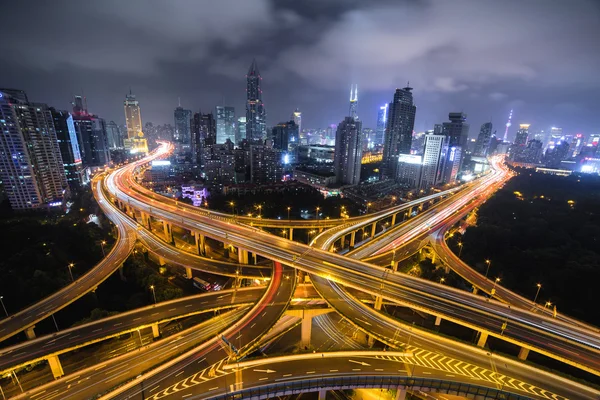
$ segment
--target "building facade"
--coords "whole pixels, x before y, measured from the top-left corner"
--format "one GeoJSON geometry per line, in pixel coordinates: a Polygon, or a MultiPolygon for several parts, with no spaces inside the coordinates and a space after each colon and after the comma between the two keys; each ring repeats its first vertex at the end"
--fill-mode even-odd
{"type": "Polygon", "coordinates": [[[410,154],[412,137],[416,112],[416,107],[413,102],[412,88],[408,86],[402,89],[396,89],[393,100],[389,105],[384,141],[382,167],[384,176],[391,178],[397,177],[397,161],[400,154],[410,154]]]}
{"type": "Polygon", "coordinates": [[[483,124],[482,123],[479,134],[476,141],[474,153],[475,156],[486,157],[489,153],[490,145],[492,137],[492,131],[493,127],[491,122],[487,122],[483,124]]]}
{"type": "Polygon", "coordinates": [[[335,151],[334,160],[334,170],[338,184],[345,185],[357,185],[360,181],[362,153],[362,122],[353,116],[348,116],[339,124],[336,133],[335,151]]]}
{"type": "Polygon", "coordinates": [[[148,153],[148,146],[142,128],[141,110],[135,95],[134,96],[131,91],[126,96],[124,103],[124,110],[126,121],[127,138],[124,139],[124,148],[132,153],[148,153]]]}
{"type": "Polygon", "coordinates": [[[83,164],[73,118],[67,111],[63,111],[50,108],[51,113],[55,129],[64,169],[65,174],[69,187],[72,192],[77,192],[87,180],[83,164]]]}
{"type": "Polygon", "coordinates": [[[428,189],[437,185],[442,182],[443,177],[444,165],[448,151],[449,143],[449,139],[446,135],[428,134],[425,137],[425,142],[422,165],[421,177],[419,183],[419,189],[428,189]]]}
{"type": "Polygon", "coordinates": [[[261,79],[262,79],[255,59],[253,61],[246,76],[247,80],[246,96],[247,94],[246,109],[246,137],[251,142],[261,142],[266,136],[266,117],[265,108],[262,99],[261,79]]]}
{"type": "Polygon", "coordinates": [[[216,144],[223,144],[228,140],[235,144],[236,139],[235,134],[236,134],[235,125],[235,111],[234,107],[224,106],[215,106],[216,130],[216,144]]]}

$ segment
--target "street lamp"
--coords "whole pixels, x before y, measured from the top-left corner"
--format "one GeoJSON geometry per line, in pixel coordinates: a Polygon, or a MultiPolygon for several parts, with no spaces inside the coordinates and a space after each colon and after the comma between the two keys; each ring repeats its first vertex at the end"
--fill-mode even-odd
{"type": "Polygon", "coordinates": [[[491,266],[491,261],[490,259],[486,259],[485,262],[487,265],[485,276],[487,278],[490,266],[491,266]]]}
{"type": "Polygon", "coordinates": [[[536,284],[537,288],[536,294],[533,301],[534,306],[536,305],[536,301],[542,286],[541,283],[538,283],[536,284]]]}
{"type": "Polygon", "coordinates": [[[545,304],[545,308],[546,306],[547,308],[552,306],[552,303],[549,301],[548,300],[545,304]]]}
{"type": "Polygon", "coordinates": [[[230,201],[229,204],[231,207],[231,211],[232,215],[236,216],[235,215],[234,208],[235,203],[232,201],[230,201]]]}
{"type": "Polygon", "coordinates": [[[366,212],[368,215],[369,211],[369,207],[373,204],[369,202],[368,201],[367,206],[366,212]]]}
{"type": "Polygon", "coordinates": [[[68,269],[72,280],[74,283],[74,280],[72,272],[72,268],[74,267],[74,263],[69,263],[68,265],[68,269]]]}
{"type": "Polygon", "coordinates": [[[456,243],[458,244],[459,248],[459,259],[461,256],[463,245],[463,243],[461,242],[456,243]]]}
{"type": "Polygon", "coordinates": [[[258,217],[260,220],[262,217],[262,205],[258,205],[259,214],[258,217]]]}
{"type": "Polygon", "coordinates": [[[104,257],[105,257],[105,253],[104,246],[106,243],[106,241],[104,240],[101,241],[101,245],[103,256],[104,257]]]}
{"type": "Polygon", "coordinates": [[[150,288],[152,291],[155,304],[157,303],[155,292],[155,288],[154,285],[151,285],[150,288]]]}
{"type": "Polygon", "coordinates": [[[440,282],[442,285],[445,281],[445,278],[443,277],[441,279],[440,277],[440,282]]]}
{"type": "Polygon", "coordinates": [[[9,316],[9,315],[3,301],[3,296],[0,296],[0,302],[2,305],[2,307],[7,317],[9,316]]]}
{"type": "Polygon", "coordinates": [[[318,222],[319,219],[319,215],[320,207],[316,207],[316,218],[318,222]]]}
{"type": "Polygon", "coordinates": [[[291,207],[288,206],[287,209],[288,217],[288,221],[292,220],[291,219],[290,215],[291,207]]]}
{"type": "Polygon", "coordinates": [[[495,293],[495,288],[497,284],[501,279],[498,277],[496,278],[495,278],[493,286],[491,290],[491,295],[493,296],[495,293]]]}

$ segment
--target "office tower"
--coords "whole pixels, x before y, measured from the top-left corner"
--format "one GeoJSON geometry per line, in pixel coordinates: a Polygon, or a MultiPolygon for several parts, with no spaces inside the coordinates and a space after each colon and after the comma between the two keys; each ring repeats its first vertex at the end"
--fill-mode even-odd
{"type": "Polygon", "coordinates": [[[216,126],[216,143],[221,144],[225,143],[229,139],[233,144],[235,141],[235,111],[234,107],[224,106],[216,106],[215,110],[216,126]]]}
{"type": "Polygon", "coordinates": [[[575,135],[574,134],[570,147],[570,152],[572,157],[574,157],[578,155],[583,147],[585,142],[585,137],[583,134],[579,133],[575,135]]]}
{"type": "Polygon", "coordinates": [[[520,124],[520,126],[515,137],[514,144],[518,146],[525,146],[527,143],[529,133],[528,129],[529,129],[530,124],[520,124]]]}
{"type": "Polygon", "coordinates": [[[68,186],[58,141],[51,112],[46,104],[38,103],[30,103],[24,91],[11,89],[0,89],[0,128],[2,135],[0,142],[0,177],[12,208],[18,210],[38,208],[44,205],[60,205],[68,192],[68,186]]]}
{"type": "Polygon", "coordinates": [[[147,153],[148,149],[147,142],[144,136],[142,128],[141,109],[135,95],[133,95],[130,88],[130,93],[126,95],[124,103],[124,109],[126,120],[127,138],[124,139],[124,148],[132,153],[147,153]]]}
{"type": "Polygon", "coordinates": [[[185,109],[179,106],[174,109],[174,128],[173,141],[176,146],[180,147],[179,151],[185,153],[190,153],[192,146],[191,130],[192,115],[192,111],[185,109]]]}
{"type": "Polygon", "coordinates": [[[420,181],[419,184],[419,188],[425,190],[435,186],[442,182],[443,177],[444,165],[447,155],[449,144],[449,139],[446,135],[428,134],[425,137],[425,142],[420,181]]]}
{"type": "Polygon", "coordinates": [[[339,124],[336,133],[334,167],[337,183],[343,185],[357,185],[360,181],[362,150],[362,122],[353,116],[348,116],[339,124]]]}
{"type": "Polygon", "coordinates": [[[546,162],[546,166],[552,168],[559,168],[562,161],[568,159],[569,147],[569,143],[565,142],[560,142],[554,146],[546,151],[545,158],[546,162]]]}
{"type": "Polygon", "coordinates": [[[78,191],[86,180],[85,171],[83,167],[81,155],[73,118],[67,111],[63,111],[50,108],[64,169],[67,182],[72,192],[78,191]]]}
{"type": "Polygon", "coordinates": [[[278,124],[272,128],[272,132],[273,148],[288,152],[291,147],[297,148],[298,142],[299,132],[298,130],[299,128],[293,120],[286,122],[282,122],[278,124]]]}
{"type": "Polygon", "coordinates": [[[298,126],[298,130],[299,134],[302,134],[302,114],[298,108],[296,108],[292,115],[292,119],[297,126],[298,126]]]}
{"type": "Polygon", "coordinates": [[[84,167],[104,167],[110,163],[110,155],[105,120],[96,115],[88,113],[87,105],[83,102],[81,96],[76,96],[73,103],[73,119],[81,156],[84,167]]]}
{"type": "Polygon", "coordinates": [[[272,148],[269,144],[262,145],[256,144],[249,145],[250,182],[254,184],[258,184],[275,183],[280,181],[283,175],[282,158],[282,153],[280,150],[272,148]]]}
{"type": "Polygon", "coordinates": [[[350,97],[349,112],[349,116],[355,119],[358,119],[357,113],[358,99],[357,85],[353,84],[352,86],[351,84],[350,97]]]}
{"type": "Polygon", "coordinates": [[[538,140],[533,139],[528,141],[527,146],[520,152],[519,157],[516,161],[528,163],[533,164],[539,164],[543,155],[543,143],[538,140]]]}
{"type": "Polygon", "coordinates": [[[246,77],[247,79],[247,87],[246,92],[247,96],[246,109],[246,135],[248,140],[252,142],[261,142],[266,136],[266,117],[264,105],[262,101],[261,76],[259,72],[256,60],[253,60],[246,77]]]}
{"type": "Polygon", "coordinates": [[[467,117],[466,113],[458,112],[451,112],[449,115],[449,122],[442,123],[442,134],[448,137],[448,145],[449,147],[444,165],[444,171],[442,181],[444,183],[450,183],[454,182],[461,167],[467,147],[469,128],[469,124],[465,122],[467,117]]]}
{"type": "Polygon", "coordinates": [[[239,143],[247,138],[246,127],[246,117],[239,117],[237,121],[235,140],[235,144],[239,146],[239,143]]]}
{"type": "Polygon", "coordinates": [[[552,147],[558,145],[561,140],[563,136],[563,129],[559,127],[551,127],[549,134],[548,147],[552,147]]]}
{"type": "Polygon", "coordinates": [[[398,160],[398,175],[396,178],[397,182],[404,184],[408,188],[415,188],[419,186],[421,178],[423,159],[423,155],[400,154],[398,160]]]}
{"type": "Polygon", "coordinates": [[[204,114],[200,112],[194,114],[193,120],[194,142],[193,150],[196,158],[196,162],[203,168],[205,164],[204,161],[204,157],[205,147],[211,145],[216,144],[216,122],[212,113],[204,114]]]}
{"type": "Polygon", "coordinates": [[[391,178],[396,178],[397,161],[399,154],[409,154],[410,151],[416,111],[416,107],[413,103],[412,87],[407,87],[400,89],[396,89],[393,100],[389,105],[387,121],[384,140],[382,167],[384,176],[391,178]]]}
{"type": "Polygon", "coordinates": [[[374,143],[376,145],[383,145],[384,141],[386,126],[388,110],[389,105],[385,103],[385,105],[380,107],[378,114],[376,132],[374,143]]]}
{"type": "Polygon", "coordinates": [[[123,138],[121,134],[120,130],[118,126],[114,121],[109,121],[111,122],[106,123],[106,128],[108,144],[109,148],[112,149],[123,148],[123,138]]]}
{"type": "Polygon", "coordinates": [[[474,155],[481,157],[485,157],[490,154],[489,151],[492,135],[492,122],[487,122],[483,124],[482,123],[479,134],[476,141],[474,155]]]}
{"type": "Polygon", "coordinates": [[[206,146],[204,150],[204,160],[205,166],[204,170],[206,182],[209,185],[213,188],[221,189],[222,185],[226,185],[235,183],[235,160],[234,145],[232,141],[228,140],[222,144],[211,144],[206,146]]]}

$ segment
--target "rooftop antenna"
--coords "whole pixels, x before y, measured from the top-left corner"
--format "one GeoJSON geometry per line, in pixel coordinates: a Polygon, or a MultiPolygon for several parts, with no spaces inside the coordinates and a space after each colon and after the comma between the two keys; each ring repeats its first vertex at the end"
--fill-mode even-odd
{"type": "Polygon", "coordinates": [[[178,106],[181,107],[181,101],[179,96],[178,99],[178,106]]]}

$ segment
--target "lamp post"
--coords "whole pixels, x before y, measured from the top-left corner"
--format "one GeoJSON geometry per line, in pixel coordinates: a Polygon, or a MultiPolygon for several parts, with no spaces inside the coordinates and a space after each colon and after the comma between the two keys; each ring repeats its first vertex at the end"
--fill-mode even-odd
{"type": "Polygon", "coordinates": [[[491,261],[490,259],[486,259],[485,262],[487,265],[485,276],[487,278],[489,270],[491,265],[491,261]]]}
{"type": "Polygon", "coordinates": [[[106,243],[106,241],[104,240],[101,241],[101,245],[103,256],[103,257],[107,257],[105,255],[105,251],[104,246],[106,243]]]}
{"type": "Polygon", "coordinates": [[[73,282],[74,282],[74,278],[72,272],[72,268],[74,267],[74,263],[70,263],[68,264],[68,268],[70,275],[70,276],[73,282]]]}
{"type": "Polygon", "coordinates": [[[154,301],[155,305],[157,302],[155,293],[155,289],[154,285],[151,285],[150,288],[153,294],[154,301]]]}
{"type": "Polygon", "coordinates": [[[258,217],[260,220],[262,217],[262,205],[258,205],[259,214],[258,217]]]}
{"type": "Polygon", "coordinates": [[[495,290],[497,283],[501,280],[498,276],[497,278],[495,278],[493,286],[491,290],[491,295],[492,297],[495,293],[495,290]]]}
{"type": "Polygon", "coordinates": [[[290,213],[291,209],[292,208],[288,206],[287,208],[288,220],[289,221],[291,220],[290,213]]]}
{"type": "Polygon", "coordinates": [[[370,213],[369,212],[369,209],[372,204],[373,203],[368,202],[367,205],[366,214],[370,213]]]}
{"type": "Polygon", "coordinates": [[[445,281],[445,278],[443,277],[440,278],[440,282],[442,285],[445,281]]]}
{"type": "Polygon", "coordinates": [[[231,212],[233,216],[234,215],[235,217],[234,205],[236,204],[232,201],[230,201],[229,204],[231,208],[231,212]]]}
{"type": "Polygon", "coordinates": [[[459,248],[459,259],[461,256],[463,245],[463,243],[461,242],[456,243],[458,244],[459,248]]]}
{"type": "Polygon", "coordinates": [[[6,308],[4,303],[3,300],[3,296],[0,296],[0,302],[5,313],[8,318],[9,315],[6,308]]]}
{"type": "Polygon", "coordinates": [[[320,207],[316,207],[316,218],[318,222],[319,219],[319,215],[320,207]]]}
{"type": "Polygon", "coordinates": [[[536,285],[537,287],[537,289],[533,302],[535,308],[537,298],[541,289],[542,286],[541,283],[537,283],[536,285]]]}

